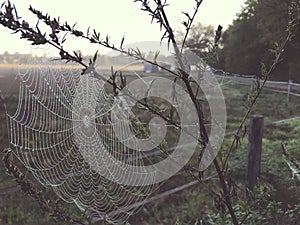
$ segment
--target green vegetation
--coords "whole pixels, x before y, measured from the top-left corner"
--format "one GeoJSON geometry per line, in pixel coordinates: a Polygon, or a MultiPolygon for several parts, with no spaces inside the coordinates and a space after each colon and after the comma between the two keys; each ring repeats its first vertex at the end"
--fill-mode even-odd
{"type": "MultiPolygon", "coordinates": [[[[278,43],[282,41],[283,36],[283,32],[287,29],[287,25],[290,18],[297,20],[299,20],[298,16],[293,15],[289,10],[291,7],[292,0],[280,1],[282,0],[248,0],[243,10],[238,17],[226,31],[223,36],[223,47],[220,51],[220,64],[221,68],[228,72],[232,72],[240,74],[261,74],[261,61],[268,65],[272,62],[274,50],[278,47],[278,43]]],[[[299,63],[300,53],[300,32],[299,28],[294,37],[284,50],[284,60],[278,65],[276,70],[272,75],[271,79],[300,81],[299,71],[300,71],[299,63]]]]}
{"type": "MultiPolygon", "coordinates": [[[[294,98],[291,103],[287,103],[285,94],[276,93],[265,89],[254,110],[253,114],[261,114],[265,116],[265,124],[262,155],[262,168],[260,180],[260,184],[254,192],[255,198],[250,207],[243,204],[244,195],[248,147],[247,134],[243,139],[241,145],[237,146],[229,161],[230,162],[229,169],[230,178],[236,182],[236,198],[237,202],[235,208],[240,219],[247,213],[251,211],[244,224],[283,224],[284,221],[287,224],[298,221],[297,218],[300,208],[300,198],[299,181],[293,176],[292,172],[282,154],[281,147],[282,142],[286,143],[287,148],[296,159],[300,159],[300,154],[299,150],[300,144],[299,136],[300,124],[300,119],[275,124],[267,125],[271,122],[283,119],[291,118],[299,115],[300,98],[294,98]]],[[[131,218],[133,224],[176,224],[176,223],[185,225],[192,224],[222,224],[217,210],[211,210],[215,207],[210,196],[206,194],[201,185],[197,184],[190,188],[156,201],[151,204],[145,206],[138,215],[131,218]]],[[[244,97],[249,90],[249,86],[240,86],[228,84],[222,86],[226,102],[228,114],[228,131],[236,128],[242,118],[244,109],[243,107],[244,97]]],[[[233,138],[232,135],[225,138],[222,148],[224,152],[229,146],[233,138]]],[[[207,182],[217,189],[218,182],[217,177],[213,177],[207,182]]],[[[204,173],[208,176],[213,175],[213,169],[211,168],[204,173]]],[[[224,218],[225,224],[232,224],[229,217],[224,218]]],[[[182,181],[184,179],[181,176],[170,179],[177,179],[182,181]]],[[[171,185],[169,180],[166,185],[171,185]]]]}
{"type": "MultiPolygon", "coordinates": [[[[283,2],[276,0],[276,7],[272,0],[248,0],[245,8],[234,23],[226,32],[223,39],[223,46],[219,46],[222,28],[220,25],[212,38],[213,28],[209,27],[195,26],[204,33],[190,32],[197,40],[187,39],[196,15],[203,0],[195,0],[194,12],[184,13],[185,19],[182,23],[186,30],[179,44],[165,10],[166,4],[159,0],[148,1],[135,0],[140,6],[142,11],[147,12],[160,26],[162,33],[161,40],[165,40],[174,47],[178,67],[173,71],[163,68],[172,75],[171,83],[181,85],[186,90],[196,112],[200,135],[199,145],[192,160],[176,175],[162,184],[153,195],[163,192],[191,181],[197,181],[193,187],[174,194],[168,198],[162,198],[142,208],[140,213],[129,218],[132,224],[253,224],[297,224],[299,220],[299,154],[299,120],[290,121],[283,123],[270,123],[275,120],[298,116],[300,98],[295,98],[287,104],[285,95],[262,89],[266,81],[270,78],[298,80],[294,73],[298,71],[299,45],[299,35],[300,1],[283,2]],[[212,67],[219,62],[226,71],[246,74],[253,73],[263,79],[261,83],[257,80],[255,89],[250,92],[249,87],[227,84],[223,85],[228,117],[227,131],[235,131],[226,137],[221,150],[209,168],[203,173],[199,171],[199,160],[203,159],[201,151],[210,145],[209,134],[210,118],[209,108],[198,86],[191,77],[182,54],[186,47],[191,49],[212,67]],[[247,150],[247,118],[252,114],[264,114],[266,124],[264,136],[261,174],[256,189],[247,192],[250,196],[245,202],[245,174],[248,157],[247,150]],[[280,61],[284,52],[286,61],[280,61]],[[221,55],[218,59],[218,49],[221,55]]],[[[57,50],[61,61],[75,63],[81,66],[82,75],[92,75],[96,78],[103,78],[95,68],[98,52],[90,59],[83,58],[80,51],[67,52],[64,44],[66,37],[73,36],[133,58],[157,66],[158,53],[154,53],[153,59],[148,59],[139,48],[124,49],[124,37],[119,45],[111,44],[109,35],[105,37],[95,30],[81,31],[67,22],[63,22],[31,7],[29,9],[51,32],[45,32],[37,25],[33,26],[19,16],[14,5],[9,2],[1,7],[5,9],[0,12],[0,24],[34,45],[42,45],[49,44],[57,50]]],[[[3,161],[8,173],[12,175],[23,191],[32,197],[39,205],[25,199],[15,200],[21,196],[10,193],[4,194],[5,203],[1,206],[0,221],[7,224],[50,224],[49,217],[73,224],[84,216],[71,205],[57,201],[50,189],[45,193],[35,190],[35,186],[25,178],[34,180],[29,172],[24,169],[20,171],[17,167],[21,167],[20,163],[12,157],[11,151],[7,149],[3,153],[3,161]]],[[[136,101],[136,112],[145,111],[139,118],[133,116],[134,129],[139,137],[146,137],[151,133],[140,122],[148,122],[152,115],[158,116],[176,127],[162,142],[159,147],[164,150],[176,143],[178,135],[184,129],[177,124],[178,118],[170,104],[160,100],[150,98],[136,101]]],[[[120,82],[117,71],[112,70],[107,83],[113,95],[118,95],[120,90],[126,85],[126,81],[120,72],[120,82]]],[[[83,200],[72,195],[87,212],[97,213],[99,203],[83,200]]],[[[79,182],[88,183],[100,190],[99,177],[89,183],[85,178],[86,173],[81,173],[83,178],[79,182]]],[[[92,189],[78,187],[79,193],[90,199],[92,189]]],[[[105,206],[105,213],[110,213],[111,219],[115,221],[113,208],[105,206]]],[[[130,213],[132,208],[123,207],[117,216],[130,213]]],[[[211,69],[203,62],[198,59],[202,72],[211,69]]],[[[10,181],[2,168],[3,184],[8,185],[10,181]]],[[[31,151],[32,147],[25,131],[24,140],[31,151]]],[[[113,190],[112,199],[120,201],[118,193],[113,190]]],[[[49,172],[38,166],[36,172],[49,172]]],[[[48,164],[47,153],[41,159],[48,164]]],[[[104,194],[114,187],[110,183],[104,194]]],[[[76,154],[75,158],[83,163],[83,159],[76,154]]],[[[80,118],[89,125],[89,118],[80,118]]],[[[176,98],[176,91],[173,87],[172,97],[176,98]]],[[[16,142],[15,147],[20,147],[23,154],[22,146],[16,142]]],[[[88,165],[90,174],[95,172],[88,165]]],[[[158,157],[167,157],[164,152],[158,157]]],[[[17,128],[16,134],[23,132],[17,128]]],[[[153,160],[161,159],[154,155],[153,160]]],[[[56,171],[56,165],[50,168],[56,171]]],[[[46,141],[53,141],[52,136],[46,141]]],[[[17,105],[16,101],[8,103],[17,105]]],[[[7,141],[4,135],[1,140],[7,141]]],[[[33,117],[21,116],[26,119],[33,117]]],[[[53,118],[50,123],[56,123],[53,118]]],[[[74,171],[73,176],[79,175],[74,171]]]]}
{"type": "MultiPolygon", "coordinates": [[[[297,211],[300,197],[299,182],[293,175],[281,152],[281,143],[285,142],[288,150],[296,159],[300,159],[299,149],[300,145],[299,135],[300,127],[300,120],[292,120],[285,122],[266,126],[264,130],[262,165],[262,172],[260,180],[261,185],[256,191],[257,198],[249,208],[252,212],[249,216],[246,224],[279,224],[283,221],[293,221],[297,211]]],[[[213,210],[214,204],[209,195],[197,184],[187,189],[148,204],[136,215],[130,219],[131,224],[175,224],[176,219],[178,224],[221,224],[217,210],[213,210]]],[[[28,196],[24,197],[22,193],[18,191],[9,194],[1,195],[0,212],[0,218],[1,224],[57,224],[40,209],[37,203],[28,196]]],[[[265,124],[278,120],[298,116],[300,104],[300,98],[294,97],[290,103],[286,103],[286,94],[276,93],[270,90],[265,90],[254,109],[253,113],[265,115],[265,124]]],[[[250,87],[245,85],[223,84],[222,89],[225,97],[228,114],[227,132],[235,129],[242,118],[245,109],[243,105],[244,99],[250,87]]],[[[247,135],[234,151],[231,157],[229,167],[231,168],[228,172],[231,178],[236,181],[237,198],[243,199],[245,177],[247,158],[247,135]]],[[[190,175],[181,172],[161,186],[157,193],[182,185],[191,181],[190,175]]],[[[0,169],[1,188],[15,185],[14,181],[6,174],[2,163],[0,169]]],[[[223,148],[224,153],[229,146],[233,137],[229,135],[224,141],[223,148]]],[[[235,206],[240,218],[246,215],[238,201],[235,206]]],[[[207,182],[217,189],[218,182],[215,176],[207,182]]],[[[64,205],[78,216],[81,214],[71,205],[64,203],[64,205]]],[[[215,171],[211,168],[205,172],[205,177],[213,175],[215,171]]],[[[189,165],[197,167],[197,160],[192,159],[189,165]]],[[[52,196],[52,191],[43,189],[48,197],[52,196]]]]}

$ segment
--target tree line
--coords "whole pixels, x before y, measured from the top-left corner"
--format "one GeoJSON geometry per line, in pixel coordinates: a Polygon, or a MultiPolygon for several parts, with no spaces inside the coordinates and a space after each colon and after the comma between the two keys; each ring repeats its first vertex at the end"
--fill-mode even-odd
{"type": "MultiPolygon", "coordinates": [[[[223,34],[218,51],[218,62],[213,64],[212,66],[230,73],[262,75],[262,64],[270,65],[274,57],[274,53],[278,47],[278,43],[282,40],[287,28],[290,18],[299,21],[300,18],[291,13],[291,7],[293,7],[292,0],[247,0],[244,7],[233,22],[223,34]]],[[[300,65],[299,61],[300,57],[300,31],[299,29],[284,50],[284,58],[277,66],[270,79],[275,80],[289,80],[300,81],[300,65]]],[[[194,31],[189,34],[191,34],[187,43],[188,47],[202,57],[206,57],[208,48],[214,34],[214,31],[211,26],[205,26],[198,24],[193,27],[194,31]]]]}

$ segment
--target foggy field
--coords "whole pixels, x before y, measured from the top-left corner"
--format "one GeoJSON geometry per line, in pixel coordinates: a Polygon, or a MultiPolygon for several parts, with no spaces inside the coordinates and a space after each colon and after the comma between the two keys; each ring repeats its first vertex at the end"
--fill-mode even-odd
{"type": "MultiPolygon", "coordinates": [[[[289,204],[293,206],[299,203],[299,199],[300,193],[295,187],[290,185],[293,181],[291,171],[282,156],[280,148],[282,142],[286,142],[287,136],[289,136],[289,140],[286,144],[295,158],[299,158],[299,149],[300,143],[299,136],[300,124],[298,119],[272,124],[272,122],[299,116],[300,104],[300,98],[293,95],[290,103],[286,103],[286,93],[275,92],[272,90],[264,90],[253,111],[253,114],[262,114],[265,118],[265,123],[263,143],[262,166],[262,171],[261,180],[269,184],[273,189],[274,198],[279,201],[285,206],[289,204]]],[[[158,217],[163,218],[165,224],[175,224],[174,212],[188,224],[200,215],[204,213],[203,202],[206,202],[210,207],[210,197],[199,190],[199,186],[195,185],[179,192],[157,200],[145,205],[143,209],[137,215],[130,217],[130,223],[135,224],[148,225],[156,224],[155,219],[150,216],[154,214],[158,217]]],[[[0,165],[0,190],[2,190],[0,206],[0,222],[3,215],[8,215],[8,221],[16,221],[21,218],[28,224],[35,224],[35,222],[46,225],[53,224],[49,218],[41,216],[38,206],[36,202],[31,201],[29,197],[24,197],[15,184],[14,180],[6,174],[2,163],[0,165]]],[[[226,104],[227,114],[227,132],[233,131],[239,124],[245,112],[245,98],[250,91],[250,85],[246,84],[238,84],[227,81],[220,82],[226,104]]],[[[3,92],[7,105],[11,108],[17,107],[19,83],[15,76],[19,71],[23,72],[30,71],[31,67],[29,66],[20,70],[15,66],[1,65],[0,88],[3,92]]],[[[247,159],[247,134],[241,144],[237,147],[231,157],[231,168],[229,172],[236,181],[241,195],[244,187],[247,159]]],[[[168,191],[192,181],[191,177],[181,170],[180,172],[160,186],[153,195],[168,191]]],[[[1,131],[1,149],[9,146],[6,134],[8,130],[3,122],[0,127],[1,131]]],[[[225,138],[220,154],[228,148],[234,136],[230,135],[225,138]]],[[[133,71],[126,71],[124,74],[129,82],[133,79],[137,78],[133,71]]],[[[138,72],[142,76],[154,76],[170,77],[165,73],[158,73],[150,74],[138,72]]],[[[198,162],[197,157],[198,151],[188,164],[196,168],[198,162]]],[[[211,167],[205,172],[205,176],[209,176],[215,174],[211,167]]],[[[65,208],[70,208],[71,212],[76,212],[74,205],[66,204],[65,208]]],[[[211,179],[206,182],[213,186],[217,185],[216,179],[211,179]]],[[[1,121],[5,121],[5,115],[1,104],[1,121]]],[[[110,72],[106,67],[103,73],[109,77],[110,72]]],[[[49,196],[54,195],[49,188],[45,193],[49,196]]],[[[64,69],[78,70],[79,68],[65,67],[64,69]]],[[[168,145],[172,147],[172,140],[170,137],[168,145]]],[[[148,114],[144,114],[142,118],[146,120],[148,114]]],[[[204,110],[209,110],[206,105],[204,110]]],[[[34,182],[34,177],[29,176],[34,182]]],[[[37,69],[38,65],[33,67],[37,69]]]]}

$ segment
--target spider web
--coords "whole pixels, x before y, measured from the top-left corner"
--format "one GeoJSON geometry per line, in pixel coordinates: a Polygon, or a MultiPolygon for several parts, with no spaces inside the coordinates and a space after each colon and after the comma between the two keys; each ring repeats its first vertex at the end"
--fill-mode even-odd
{"type": "MultiPolygon", "coordinates": [[[[141,206],[140,202],[146,199],[153,190],[153,185],[124,185],[110,179],[105,175],[121,170],[115,166],[105,164],[103,153],[108,154],[125,165],[144,166],[145,160],[141,152],[129,149],[123,143],[130,140],[130,134],[127,140],[120,140],[114,135],[113,124],[110,114],[114,112],[114,107],[124,107],[124,102],[120,97],[119,104],[113,104],[116,97],[105,89],[105,82],[95,78],[90,74],[80,75],[81,71],[75,68],[71,69],[65,69],[60,65],[50,66],[44,65],[39,67],[29,69],[24,71],[20,70],[17,76],[20,80],[18,105],[16,111],[8,116],[10,135],[10,141],[14,153],[41,184],[52,187],[55,192],[63,199],[68,202],[74,202],[81,210],[89,212],[93,215],[117,224],[124,222],[141,206]],[[92,166],[97,164],[97,170],[92,166]],[[104,163],[99,166],[99,162],[104,163]]],[[[118,115],[118,120],[113,123],[123,123],[126,119],[126,115],[118,115]]],[[[148,179],[153,179],[150,175],[148,179]]]]}

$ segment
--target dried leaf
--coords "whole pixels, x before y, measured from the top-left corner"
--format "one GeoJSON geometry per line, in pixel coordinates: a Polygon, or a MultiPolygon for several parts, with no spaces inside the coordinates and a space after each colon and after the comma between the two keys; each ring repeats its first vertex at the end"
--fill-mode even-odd
{"type": "Polygon", "coordinates": [[[123,45],[125,38],[124,36],[121,41],[120,47],[122,50],[123,46],[123,45]]]}
{"type": "Polygon", "coordinates": [[[181,13],[188,17],[188,18],[191,22],[192,19],[188,13],[184,12],[181,13]]]}
{"type": "Polygon", "coordinates": [[[98,50],[97,50],[93,58],[93,63],[94,65],[97,59],[98,54],[98,50]]]}

